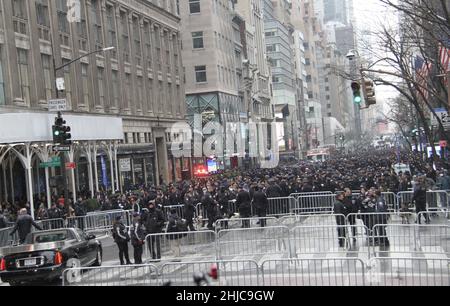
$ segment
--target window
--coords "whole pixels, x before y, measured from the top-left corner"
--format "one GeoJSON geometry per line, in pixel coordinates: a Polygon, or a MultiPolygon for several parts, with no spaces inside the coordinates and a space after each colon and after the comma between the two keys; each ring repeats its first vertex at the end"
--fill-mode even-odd
{"type": "Polygon", "coordinates": [[[148,68],[152,68],[152,54],[151,41],[150,24],[149,22],[145,22],[144,25],[144,31],[143,35],[144,35],[143,41],[144,39],[146,54],[147,58],[147,62],[148,68]]]}
{"type": "Polygon", "coordinates": [[[204,48],[203,37],[203,32],[201,31],[197,31],[199,32],[192,32],[193,46],[194,49],[199,49],[204,48]]]}
{"type": "Polygon", "coordinates": [[[313,99],[314,97],[313,92],[311,91],[308,92],[308,97],[309,99],[313,99]]]}
{"type": "Polygon", "coordinates": [[[79,37],[79,45],[81,50],[83,50],[88,51],[87,42],[88,37],[87,30],[86,16],[84,8],[84,1],[81,1],[81,7],[80,22],[77,23],[77,29],[79,37]]]}
{"type": "Polygon", "coordinates": [[[198,13],[200,13],[201,9],[200,8],[200,0],[189,0],[189,9],[191,14],[198,13]]]}
{"type": "Polygon", "coordinates": [[[114,70],[112,70],[112,88],[113,102],[113,106],[117,108],[119,108],[120,102],[119,92],[119,88],[120,84],[119,85],[118,71],[114,70]]]}
{"type": "Polygon", "coordinates": [[[135,53],[135,57],[136,65],[141,66],[142,64],[142,52],[141,47],[140,30],[140,26],[139,19],[137,18],[133,18],[133,23],[132,21],[133,27],[133,36],[135,53]]]}
{"type": "Polygon", "coordinates": [[[36,5],[36,12],[37,22],[39,26],[39,38],[42,39],[49,41],[50,39],[49,31],[50,25],[49,19],[48,0],[36,0],[35,7],[36,5]]]}
{"type": "Polygon", "coordinates": [[[275,83],[280,83],[280,77],[274,76],[272,78],[272,82],[275,83]]]}
{"type": "Polygon", "coordinates": [[[121,17],[121,29],[122,33],[121,34],[122,38],[123,52],[124,61],[126,62],[130,62],[130,48],[129,43],[128,24],[128,16],[125,12],[121,12],[120,19],[121,17]]]}
{"type": "Polygon", "coordinates": [[[328,86],[326,86],[325,89],[325,91],[330,91],[330,87],[328,86]]]}
{"type": "Polygon", "coordinates": [[[83,105],[89,105],[90,98],[89,91],[89,82],[88,69],[88,65],[83,63],[82,62],[81,67],[82,84],[83,90],[83,105]]]}
{"type": "Polygon", "coordinates": [[[41,54],[43,72],[44,84],[44,90],[45,92],[43,96],[44,99],[48,100],[52,98],[52,76],[51,71],[50,56],[45,54],[41,54]]]}
{"type": "Polygon", "coordinates": [[[113,6],[107,6],[106,10],[107,24],[107,32],[108,30],[107,39],[107,45],[115,47],[115,49],[111,50],[110,53],[112,57],[116,58],[117,56],[117,37],[116,33],[115,16],[115,11],[113,6]]]}
{"type": "Polygon", "coordinates": [[[157,68],[160,72],[162,68],[161,63],[161,35],[159,27],[155,27],[154,30],[154,38],[156,55],[156,62],[157,68]]]}
{"type": "Polygon", "coordinates": [[[272,31],[265,32],[265,36],[268,37],[272,37],[276,35],[276,30],[270,30],[272,31]]]}
{"type": "Polygon", "coordinates": [[[330,100],[330,95],[326,95],[326,100],[330,100]]]}
{"type": "Polygon", "coordinates": [[[27,103],[30,102],[30,87],[28,65],[28,50],[22,49],[17,49],[18,51],[18,64],[19,80],[21,87],[21,92],[23,100],[27,103]]]}
{"type": "Polygon", "coordinates": [[[266,47],[266,51],[269,52],[273,52],[277,51],[277,45],[275,44],[271,44],[273,45],[267,45],[266,47]]]}
{"type": "Polygon", "coordinates": [[[104,68],[100,67],[97,68],[98,83],[99,101],[99,105],[104,106],[105,104],[105,93],[104,74],[104,68]]]}
{"type": "Polygon", "coordinates": [[[26,35],[27,33],[27,13],[26,6],[27,0],[12,0],[13,18],[13,27],[15,32],[18,33],[26,35]]]}
{"type": "Polygon", "coordinates": [[[136,96],[137,104],[137,109],[142,110],[143,103],[142,98],[143,100],[143,77],[139,76],[137,78],[137,89],[136,93],[137,97],[136,96]]]}
{"type": "Polygon", "coordinates": [[[280,67],[280,60],[278,59],[272,59],[271,62],[272,67],[280,67]]]}
{"type": "Polygon", "coordinates": [[[207,66],[195,66],[195,70],[196,82],[199,83],[207,82],[206,67],[207,66]]]}
{"type": "Polygon", "coordinates": [[[331,109],[331,104],[327,104],[327,108],[330,109],[331,109]]]}
{"type": "Polygon", "coordinates": [[[127,73],[125,75],[125,87],[124,92],[125,108],[129,108],[131,104],[131,74],[127,73]]]}
{"type": "Polygon", "coordinates": [[[309,107],[309,112],[312,113],[314,113],[314,107],[312,106],[309,107]]]}
{"type": "Polygon", "coordinates": [[[148,109],[152,111],[153,111],[153,93],[154,95],[153,88],[153,79],[149,78],[148,78],[147,95],[146,93],[148,109]]]}
{"type": "Polygon", "coordinates": [[[305,50],[308,50],[309,48],[309,43],[307,42],[305,42],[304,45],[305,50]]]}
{"type": "Polygon", "coordinates": [[[311,82],[312,80],[312,76],[311,75],[307,75],[306,78],[306,80],[307,82],[311,82]]]}
{"type": "Polygon", "coordinates": [[[328,117],[332,117],[332,113],[328,113],[328,117]]]}
{"type": "Polygon", "coordinates": [[[310,59],[308,58],[305,59],[305,64],[306,66],[310,66],[311,64],[310,59]]]}
{"type": "Polygon", "coordinates": [[[103,41],[102,24],[102,20],[100,2],[99,0],[91,0],[92,14],[93,19],[94,37],[97,51],[103,48],[103,41]]]}

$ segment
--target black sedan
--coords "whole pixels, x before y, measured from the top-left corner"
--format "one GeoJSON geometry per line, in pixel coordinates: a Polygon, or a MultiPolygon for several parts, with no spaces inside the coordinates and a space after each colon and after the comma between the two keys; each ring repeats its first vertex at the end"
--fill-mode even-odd
{"type": "MultiPolygon", "coordinates": [[[[102,246],[100,241],[98,241],[94,235],[87,234],[78,228],[56,229],[58,230],[39,231],[33,232],[28,235],[24,244],[17,246],[0,248],[0,276],[2,281],[10,283],[10,285],[18,285],[24,283],[34,283],[47,284],[60,279],[65,269],[70,268],[77,268],[91,266],[100,266],[102,261],[102,246]]],[[[67,274],[67,279],[74,276],[71,274],[67,274]]],[[[66,281],[70,282],[72,280],[68,279],[66,281]]]]}

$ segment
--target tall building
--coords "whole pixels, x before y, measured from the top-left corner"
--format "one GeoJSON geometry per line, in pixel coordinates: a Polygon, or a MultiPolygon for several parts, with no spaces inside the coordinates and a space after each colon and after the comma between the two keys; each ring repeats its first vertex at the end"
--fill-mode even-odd
{"type": "Polygon", "coordinates": [[[295,75],[294,60],[294,56],[292,48],[293,40],[293,28],[291,24],[291,3],[287,0],[264,0],[264,20],[266,47],[267,56],[270,58],[272,70],[273,94],[273,98],[275,106],[275,113],[282,128],[279,135],[282,139],[280,142],[280,150],[291,153],[298,153],[299,144],[298,133],[297,104],[297,85],[295,75]]]}
{"type": "Polygon", "coordinates": [[[318,0],[323,2],[323,18],[324,23],[331,21],[336,21],[346,25],[350,24],[349,23],[349,15],[348,0],[318,0]]]}
{"type": "MultiPolygon", "coordinates": [[[[92,51],[114,46],[113,50],[95,53],[57,71],[56,76],[64,81],[64,90],[58,91],[58,96],[67,100],[67,109],[64,113],[72,125],[74,140],[72,161],[77,162],[70,185],[73,193],[79,190],[99,191],[102,183],[109,189],[128,188],[132,184],[168,182],[181,178],[183,160],[172,158],[167,148],[170,138],[167,131],[173,123],[185,119],[184,88],[182,73],[180,34],[180,19],[177,12],[176,1],[142,1],[100,0],[80,1],[80,7],[75,6],[74,20],[66,1],[32,0],[2,0],[0,4],[0,65],[1,69],[0,114],[4,119],[22,112],[35,126],[35,138],[16,140],[26,146],[31,144],[38,150],[51,140],[51,128],[47,132],[47,125],[54,117],[49,114],[49,122],[40,120],[47,115],[48,100],[56,97],[55,78],[55,69],[92,51]],[[118,118],[120,123],[118,129],[124,133],[113,140],[95,137],[114,127],[101,126],[99,122],[106,122],[110,119],[118,118]],[[89,130],[81,123],[90,118],[98,118],[97,130],[89,130]],[[121,159],[125,160],[130,167],[117,168],[121,159]],[[109,142],[101,146],[103,140],[109,142]]],[[[10,197],[25,195],[19,190],[25,181],[19,160],[15,159],[10,168],[2,164],[1,171],[17,178],[3,191],[10,197]]],[[[33,193],[45,192],[44,170],[37,166],[44,158],[37,153],[32,156],[33,193]]]]}
{"type": "MultiPolygon", "coordinates": [[[[216,159],[221,169],[237,166],[243,162],[248,163],[252,157],[250,150],[259,144],[252,143],[248,121],[258,121],[272,118],[269,89],[269,71],[261,47],[261,40],[262,32],[257,19],[247,25],[245,18],[239,14],[235,7],[236,2],[224,0],[217,1],[184,1],[180,3],[180,8],[183,32],[183,62],[185,69],[187,116],[191,125],[196,129],[196,120],[201,120],[201,127],[204,135],[210,137],[215,133],[218,137],[207,151],[202,149],[198,163],[204,163],[206,158],[216,159]],[[243,142],[245,146],[245,152],[239,149],[227,148],[231,135],[235,143],[234,147],[239,146],[238,142],[243,142]],[[227,128],[227,124],[238,124],[239,131],[232,136],[227,128]],[[206,127],[217,124],[221,126],[220,131],[206,127]]],[[[253,13],[249,12],[250,18],[255,17],[253,13]]]]}

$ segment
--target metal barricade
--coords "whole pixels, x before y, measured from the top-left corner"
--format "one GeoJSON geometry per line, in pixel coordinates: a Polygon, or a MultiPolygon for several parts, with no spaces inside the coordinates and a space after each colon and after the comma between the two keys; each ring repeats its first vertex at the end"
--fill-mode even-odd
{"type": "Polygon", "coordinates": [[[174,205],[172,206],[164,206],[163,208],[163,212],[165,216],[165,218],[169,218],[168,217],[172,209],[175,209],[178,216],[179,217],[182,219],[184,219],[184,205],[174,205]]]}
{"type": "Polygon", "coordinates": [[[389,211],[397,211],[399,210],[397,200],[397,196],[395,193],[391,192],[382,192],[381,194],[387,206],[389,211]]]}
{"type": "MultiPolygon", "coordinates": [[[[267,216],[276,216],[289,215],[294,207],[296,207],[296,199],[293,197],[282,197],[278,198],[268,198],[267,216]]],[[[256,213],[253,208],[253,215],[256,213]]]]}
{"type": "Polygon", "coordinates": [[[144,245],[144,254],[143,258],[150,260],[161,260],[188,258],[215,258],[216,256],[215,245],[216,235],[215,231],[206,230],[202,231],[185,232],[173,233],[164,233],[150,234],[145,237],[146,245],[144,245]]]}
{"type": "Polygon", "coordinates": [[[297,198],[297,202],[295,206],[291,211],[296,214],[312,214],[321,213],[328,214],[333,213],[333,207],[335,200],[335,194],[329,194],[327,195],[305,196],[301,196],[297,198]]]}
{"type": "Polygon", "coordinates": [[[220,219],[215,222],[215,230],[218,231],[231,228],[238,228],[247,225],[251,228],[258,227],[263,227],[278,226],[278,219],[274,217],[263,217],[259,218],[255,217],[256,218],[236,218],[224,219],[220,219]]]}
{"type": "Polygon", "coordinates": [[[403,208],[408,208],[410,209],[415,208],[414,204],[412,203],[413,195],[414,193],[411,191],[405,191],[401,192],[398,192],[397,195],[397,205],[399,210],[403,208]]]}
{"type": "Polygon", "coordinates": [[[211,281],[211,285],[218,286],[259,286],[259,268],[257,262],[250,260],[234,260],[232,261],[205,261],[193,262],[171,263],[165,263],[160,269],[162,283],[170,282],[172,286],[196,286],[193,276],[199,272],[208,273],[214,264],[217,268],[218,277],[216,281],[211,281]]]}
{"type": "Polygon", "coordinates": [[[415,214],[411,213],[397,212],[398,213],[390,212],[385,213],[351,213],[347,215],[346,219],[346,223],[351,225],[356,224],[363,224],[370,229],[372,229],[374,225],[381,224],[407,224],[414,223],[415,218],[415,214]]]}
{"type": "Polygon", "coordinates": [[[427,258],[405,257],[401,258],[383,257],[370,258],[369,264],[368,283],[372,286],[450,286],[450,269],[449,260],[446,258],[427,258]]]}
{"type": "Polygon", "coordinates": [[[289,254],[289,231],[287,227],[279,227],[252,228],[234,229],[222,230],[218,232],[216,245],[217,249],[217,259],[227,259],[227,257],[241,256],[242,257],[260,255],[268,255],[270,254],[285,255],[289,254]]]}
{"type": "Polygon", "coordinates": [[[427,210],[430,211],[438,211],[447,212],[448,206],[448,196],[446,191],[440,190],[436,190],[432,191],[427,191],[427,210]]]}
{"type": "Polygon", "coordinates": [[[371,256],[375,258],[379,254],[387,254],[391,253],[402,254],[411,254],[419,251],[417,243],[417,236],[416,225],[412,224],[378,224],[369,229],[370,235],[371,256]]]}
{"type": "Polygon", "coordinates": [[[13,228],[14,227],[8,227],[6,228],[0,229],[0,247],[4,247],[11,246],[14,242],[19,240],[18,236],[18,232],[16,231],[14,235],[12,237],[10,234],[13,228]]]}
{"type": "Polygon", "coordinates": [[[279,219],[279,225],[282,226],[294,227],[299,226],[312,226],[333,225],[337,225],[336,221],[336,217],[342,217],[345,219],[345,215],[329,214],[313,214],[311,215],[296,215],[284,216],[279,219]]]}
{"type": "Polygon", "coordinates": [[[355,258],[347,258],[312,258],[292,259],[270,260],[264,261],[261,266],[261,285],[264,286],[365,286],[365,265],[362,260],[355,258]]]}
{"type": "Polygon", "coordinates": [[[64,270],[62,277],[63,281],[61,285],[66,286],[160,286],[159,274],[156,266],[149,264],[143,265],[110,266],[94,267],[71,268],[64,270]]]}
{"type": "Polygon", "coordinates": [[[334,194],[330,191],[321,191],[319,192],[309,192],[297,193],[293,193],[288,196],[292,197],[297,198],[301,196],[308,196],[323,195],[327,195],[334,194]]]}
{"type": "Polygon", "coordinates": [[[43,230],[50,230],[64,228],[66,227],[66,223],[63,219],[59,218],[57,219],[52,219],[36,220],[36,223],[41,226],[43,230]]]}
{"type": "Polygon", "coordinates": [[[442,257],[447,257],[446,254],[450,254],[450,227],[446,225],[416,225],[415,229],[416,231],[417,245],[417,249],[423,254],[425,254],[425,257],[435,254],[442,257]]]}
{"type": "MultiPolygon", "coordinates": [[[[290,232],[290,240],[291,258],[295,258],[304,257],[305,255],[320,254],[338,254],[345,255],[349,253],[360,253],[359,248],[352,248],[352,243],[354,245],[364,246],[368,245],[368,239],[365,234],[367,230],[366,226],[360,225],[351,226],[345,225],[327,225],[325,226],[302,226],[294,227],[290,232]]],[[[369,256],[369,249],[361,252],[365,252],[364,256],[369,256]]]]}

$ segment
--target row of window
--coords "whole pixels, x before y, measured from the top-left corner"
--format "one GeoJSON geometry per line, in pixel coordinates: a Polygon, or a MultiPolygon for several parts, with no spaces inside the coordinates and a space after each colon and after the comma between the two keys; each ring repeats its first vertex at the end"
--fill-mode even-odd
{"type": "Polygon", "coordinates": [[[129,133],[124,133],[124,139],[123,143],[128,144],[147,143],[153,143],[152,134],[149,132],[140,133],[138,132],[131,132],[129,133]]]}
{"type": "MultiPolygon", "coordinates": [[[[148,67],[152,67],[155,59],[156,68],[161,71],[163,63],[169,73],[173,62],[176,75],[179,71],[178,48],[178,38],[174,36],[170,44],[170,33],[165,30],[161,33],[162,28],[155,24],[151,24],[149,20],[143,20],[143,28],[141,32],[140,17],[133,15],[129,25],[129,14],[125,11],[120,10],[120,15],[116,18],[116,8],[111,5],[106,5],[105,15],[106,25],[102,21],[102,15],[101,0],[92,0],[90,16],[94,38],[92,49],[101,49],[105,47],[116,47],[111,52],[112,58],[117,58],[119,51],[125,62],[131,62],[133,58],[136,65],[142,66],[145,59],[148,67]],[[122,50],[118,50],[118,42],[121,43],[122,50]],[[134,48],[134,54],[131,54],[131,43],[134,48]],[[156,55],[151,54],[153,45],[156,55]],[[165,55],[165,63],[162,62],[162,55],[165,55]],[[130,40],[130,31],[134,36],[130,40]],[[105,32],[102,31],[105,26],[105,32]]],[[[39,29],[39,39],[50,40],[50,14],[48,0],[35,0],[37,22],[39,29]]],[[[70,47],[70,26],[68,16],[67,0],[56,0],[56,7],[58,19],[58,28],[61,44],[70,47]]],[[[27,35],[28,19],[26,6],[28,0],[4,0],[12,1],[13,9],[14,30],[18,33],[27,35]]],[[[81,50],[88,51],[88,32],[85,1],[80,1],[80,16],[76,23],[79,47],[81,50]]]]}

